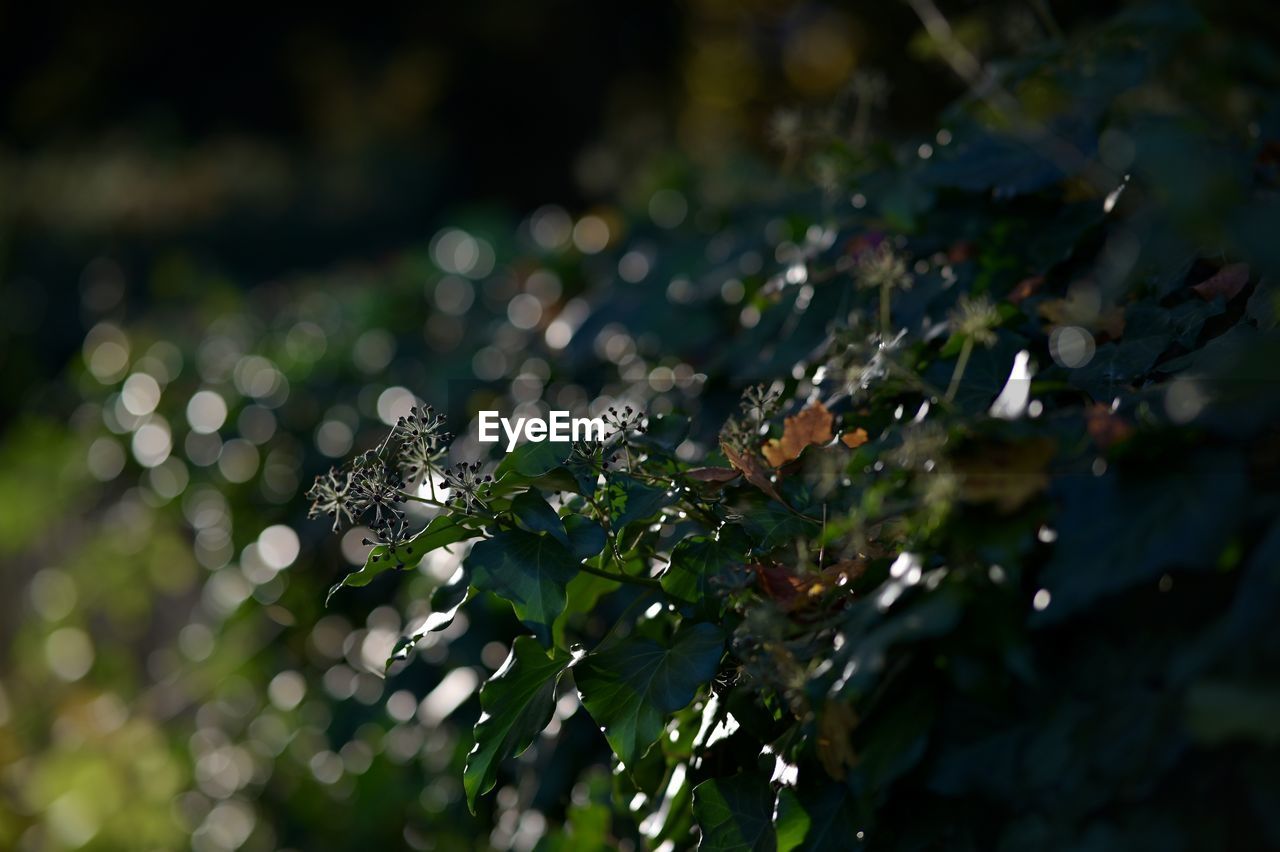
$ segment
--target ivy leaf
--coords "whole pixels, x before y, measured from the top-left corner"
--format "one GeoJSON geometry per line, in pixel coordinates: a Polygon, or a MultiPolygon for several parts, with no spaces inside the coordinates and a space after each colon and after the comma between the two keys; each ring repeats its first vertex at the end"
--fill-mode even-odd
{"type": "Polygon", "coordinates": [[[797,414],[785,418],[783,435],[781,439],[772,439],[763,446],[762,452],[767,461],[776,468],[798,458],[805,448],[811,445],[824,445],[832,440],[833,436],[832,428],[833,416],[821,401],[815,401],[797,414]]]}
{"type": "Polygon", "coordinates": [[[761,776],[742,773],[728,778],[707,780],[696,786],[693,792],[693,811],[703,834],[697,848],[708,852],[776,852],[778,844],[772,821],[776,796],[768,782],[761,776]]]}
{"type": "Polygon", "coordinates": [[[724,639],[720,630],[707,622],[679,629],[667,646],[648,638],[633,635],[604,650],[587,655],[575,667],[575,679],[586,709],[603,728],[611,747],[625,765],[633,765],[661,735],[668,716],[690,704],[700,686],[715,676],[722,654],[724,639]]]}
{"type": "Polygon", "coordinates": [[[519,525],[530,532],[539,533],[547,533],[567,546],[570,542],[563,523],[557,513],[543,497],[535,491],[530,490],[517,495],[511,503],[511,510],[519,525]]]}
{"type": "Polygon", "coordinates": [[[326,598],[326,604],[341,587],[362,587],[367,585],[377,576],[393,568],[403,568],[416,563],[428,553],[434,550],[477,535],[475,531],[461,525],[451,515],[438,515],[423,530],[393,550],[384,545],[377,545],[369,554],[363,567],[347,575],[330,589],[326,598]]]}
{"type": "Polygon", "coordinates": [[[684,440],[690,430],[690,422],[687,417],[677,414],[666,414],[656,416],[649,419],[646,431],[633,439],[635,444],[646,447],[652,447],[671,452],[684,440]]]}
{"type": "Polygon", "coordinates": [[[1210,569],[1244,516],[1249,494],[1247,469],[1242,458],[1234,453],[1206,451],[1186,462],[1173,465],[1163,475],[1144,478],[1112,474],[1101,477],[1082,475],[1063,479],[1058,488],[1064,505],[1058,522],[1061,533],[1052,558],[1041,575],[1041,582],[1051,596],[1048,608],[1035,614],[1039,622],[1054,622],[1073,615],[1097,599],[1154,578],[1175,567],[1204,571],[1210,569]]]}
{"type": "Polygon", "coordinates": [[[727,527],[718,539],[706,537],[694,537],[685,539],[678,543],[672,551],[670,565],[660,581],[664,590],[671,596],[687,603],[698,603],[710,599],[709,580],[726,567],[741,561],[747,544],[736,527],[727,527]]]}
{"type": "Polygon", "coordinates": [[[502,479],[504,475],[512,473],[524,478],[533,478],[542,476],[562,466],[569,457],[572,450],[570,443],[553,441],[529,442],[519,446],[506,456],[497,466],[494,473],[495,479],[502,479]]]}
{"type": "Polygon", "coordinates": [[[549,640],[550,626],[565,607],[566,595],[565,586],[578,572],[578,561],[568,549],[554,538],[520,530],[506,530],[476,544],[465,562],[472,575],[472,582],[478,589],[491,592],[511,603],[518,618],[545,642],[549,640]]]}
{"type": "Polygon", "coordinates": [[[803,781],[799,790],[784,788],[778,796],[776,829],[778,834],[779,850],[803,849],[807,852],[843,852],[851,847],[858,832],[866,823],[860,823],[858,804],[844,783],[820,783],[808,784],[803,781]]]}
{"type": "Polygon", "coordinates": [[[567,653],[555,649],[549,655],[534,638],[523,636],[516,638],[506,662],[485,684],[480,691],[482,714],[474,730],[475,745],[469,755],[463,775],[463,782],[469,809],[475,814],[475,799],[493,788],[501,760],[521,754],[550,721],[554,710],[556,685],[572,659],[567,653]]]}
{"type": "Polygon", "coordinates": [[[619,530],[631,522],[648,518],[655,514],[658,510],[672,501],[665,489],[653,487],[624,474],[620,474],[611,480],[609,494],[611,508],[613,528],[619,530]]]}
{"type": "Polygon", "coordinates": [[[468,572],[461,565],[447,583],[436,588],[431,595],[430,604],[432,611],[426,618],[420,628],[410,635],[402,637],[397,643],[386,663],[388,669],[395,663],[408,658],[418,642],[429,633],[445,629],[452,623],[457,613],[470,597],[471,591],[468,572]]]}
{"type": "Polygon", "coordinates": [[[751,510],[744,520],[745,529],[757,543],[757,548],[762,552],[769,552],[805,534],[810,528],[806,521],[782,505],[774,504],[767,504],[759,508],[751,510]]]}
{"type": "Polygon", "coordinates": [[[564,526],[567,534],[569,550],[580,559],[587,559],[599,555],[605,548],[607,536],[603,528],[596,522],[580,514],[572,514],[563,519],[564,526]]]}

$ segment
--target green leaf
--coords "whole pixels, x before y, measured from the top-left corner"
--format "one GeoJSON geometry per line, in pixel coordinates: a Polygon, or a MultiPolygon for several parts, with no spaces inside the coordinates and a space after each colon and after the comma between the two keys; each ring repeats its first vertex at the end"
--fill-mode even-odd
{"type": "Polygon", "coordinates": [[[1207,450],[1185,462],[1172,461],[1162,475],[1143,477],[1115,473],[1100,477],[1086,475],[1064,478],[1057,486],[1064,506],[1059,520],[1061,533],[1052,558],[1039,579],[1050,595],[1050,606],[1035,615],[1037,621],[1050,622],[1071,616],[1102,597],[1159,577],[1162,573],[1177,568],[1208,572],[1242,518],[1248,502],[1248,473],[1243,459],[1235,453],[1207,450]]]}
{"type": "Polygon", "coordinates": [[[684,539],[672,550],[670,566],[661,578],[662,587],[671,596],[688,603],[698,603],[708,599],[709,595],[708,581],[726,567],[741,561],[746,548],[746,542],[735,528],[730,527],[717,539],[706,537],[696,537],[684,539]]]}
{"type": "Polygon", "coordinates": [[[679,629],[668,646],[648,638],[633,635],[604,650],[587,655],[575,667],[575,679],[586,709],[602,727],[612,748],[624,764],[634,764],[661,734],[667,717],[691,702],[700,686],[714,677],[723,651],[723,635],[715,625],[701,623],[679,629]]]}
{"type": "Polygon", "coordinates": [[[541,441],[525,443],[519,446],[506,456],[497,466],[494,473],[495,479],[502,479],[507,473],[514,473],[521,477],[532,478],[544,475],[562,466],[571,453],[571,445],[566,442],[541,441]]]}
{"type": "Polygon", "coordinates": [[[596,522],[582,515],[572,514],[562,520],[567,531],[569,548],[574,555],[581,559],[587,559],[599,555],[605,548],[607,537],[603,528],[596,522]]]}
{"type": "Polygon", "coordinates": [[[625,474],[619,474],[611,479],[608,492],[613,528],[619,530],[631,522],[652,517],[659,509],[673,501],[665,489],[654,487],[641,482],[625,474]]]}
{"type": "Polygon", "coordinates": [[[775,795],[768,782],[761,776],[743,773],[728,778],[706,780],[694,788],[693,810],[702,833],[698,849],[710,852],[776,852],[778,845],[772,821],[775,795]]]}
{"type": "Polygon", "coordinates": [[[469,755],[463,776],[463,782],[469,808],[474,814],[476,799],[493,788],[501,760],[520,755],[551,720],[555,705],[555,690],[560,677],[572,660],[568,654],[557,650],[548,654],[534,638],[522,636],[515,639],[508,660],[485,684],[479,693],[483,713],[474,730],[475,745],[469,755]]]}
{"type": "Polygon", "coordinates": [[[824,778],[821,783],[802,783],[798,790],[783,789],[778,798],[776,827],[780,852],[803,848],[807,852],[839,852],[863,845],[856,838],[859,830],[865,827],[865,823],[859,824],[859,806],[845,784],[832,782],[824,778]]]}
{"type": "Polygon", "coordinates": [[[342,587],[362,587],[367,585],[377,576],[393,568],[400,569],[417,564],[423,556],[436,549],[476,536],[477,532],[459,524],[453,516],[441,514],[432,519],[423,530],[393,550],[384,545],[374,546],[362,568],[347,575],[330,589],[326,598],[326,603],[342,587]]]}
{"type": "Polygon", "coordinates": [[[530,490],[517,495],[511,503],[511,510],[519,525],[530,532],[550,534],[563,544],[570,544],[564,525],[557,513],[543,497],[535,491],[530,490]]]}
{"type": "Polygon", "coordinates": [[[494,593],[512,604],[518,618],[544,641],[549,641],[551,625],[565,607],[567,583],[577,575],[579,562],[568,549],[554,538],[520,530],[510,530],[500,532],[474,546],[466,562],[476,588],[494,593]]]}
{"type": "Polygon", "coordinates": [[[469,598],[471,591],[468,572],[460,566],[447,583],[436,588],[431,595],[430,602],[432,611],[426,618],[421,627],[412,634],[400,638],[386,664],[388,668],[396,662],[406,659],[420,640],[429,633],[442,630],[452,623],[457,613],[469,598]]]}
{"type": "Polygon", "coordinates": [[[645,432],[635,437],[633,443],[640,446],[649,447],[672,452],[687,437],[690,427],[690,422],[687,417],[677,414],[664,414],[650,418],[645,432]]]}
{"type": "Polygon", "coordinates": [[[746,515],[743,525],[756,543],[760,552],[768,552],[787,544],[805,535],[812,528],[808,523],[785,506],[774,501],[757,508],[753,508],[746,515]]]}

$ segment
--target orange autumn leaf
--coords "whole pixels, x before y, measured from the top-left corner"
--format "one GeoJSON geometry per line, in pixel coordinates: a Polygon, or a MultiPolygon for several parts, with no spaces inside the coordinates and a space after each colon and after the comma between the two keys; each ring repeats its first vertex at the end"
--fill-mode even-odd
{"type": "Polygon", "coordinates": [[[841,440],[848,448],[857,448],[868,442],[869,438],[868,434],[864,428],[858,428],[850,432],[847,432],[841,435],[841,440]]]}
{"type": "Polygon", "coordinates": [[[817,401],[808,406],[796,415],[785,418],[782,438],[767,441],[761,451],[768,462],[775,467],[779,467],[799,457],[801,453],[807,446],[825,444],[832,440],[833,436],[832,428],[833,416],[821,401],[817,401]]]}

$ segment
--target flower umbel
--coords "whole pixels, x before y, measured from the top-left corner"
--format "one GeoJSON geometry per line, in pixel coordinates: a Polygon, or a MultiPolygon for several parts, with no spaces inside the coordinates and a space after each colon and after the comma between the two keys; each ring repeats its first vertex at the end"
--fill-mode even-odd
{"type": "Polygon", "coordinates": [[[403,521],[404,513],[399,507],[402,502],[402,492],[404,481],[398,470],[375,452],[370,451],[361,456],[353,474],[353,490],[359,499],[364,514],[373,514],[368,522],[371,528],[383,530],[387,524],[403,521]]]}
{"type": "Polygon", "coordinates": [[[971,297],[962,295],[950,316],[951,327],[955,333],[964,335],[978,344],[989,347],[995,343],[996,337],[994,330],[1000,323],[1000,315],[996,308],[986,296],[971,297]]]}
{"type": "Polygon", "coordinates": [[[445,484],[450,490],[449,502],[461,508],[465,511],[469,511],[475,507],[486,508],[481,493],[494,478],[490,475],[479,475],[480,462],[470,463],[460,462],[443,472],[445,484]]]}
{"type": "Polygon", "coordinates": [[[422,481],[433,471],[444,456],[450,435],[444,428],[446,420],[445,415],[436,413],[431,406],[411,408],[409,416],[398,418],[394,433],[401,441],[396,453],[406,484],[413,485],[422,481]]]}
{"type": "Polygon", "coordinates": [[[305,497],[313,502],[307,515],[310,520],[325,514],[331,518],[333,532],[339,532],[344,517],[347,523],[353,523],[356,517],[362,510],[359,500],[353,492],[353,478],[350,471],[340,471],[332,467],[328,472],[318,477],[305,497]]]}
{"type": "Polygon", "coordinates": [[[855,263],[855,279],[859,287],[866,289],[909,289],[914,281],[904,258],[894,251],[893,247],[886,240],[875,247],[864,250],[857,257],[855,263]]]}

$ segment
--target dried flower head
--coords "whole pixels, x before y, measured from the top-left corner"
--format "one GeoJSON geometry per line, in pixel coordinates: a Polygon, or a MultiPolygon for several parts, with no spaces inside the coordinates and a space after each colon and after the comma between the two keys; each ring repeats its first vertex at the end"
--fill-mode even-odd
{"type": "Polygon", "coordinates": [[[740,408],[745,415],[760,423],[770,418],[777,413],[781,405],[781,394],[778,390],[761,384],[757,384],[745,390],[740,401],[740,408]]]}
{"type": "Polygon", "coordinates": [[[909,289],[913,281],[905,259],[895,251],[887,241],[883,241],[873,248],[864,249],[857,257],[855,263],[855,279],[859,287],[867,289],[909,289]]]}
{"type": "Polygon", "coordinates": [[[950,316],[950,323],[954,332],[968,337],[978,344],[989,347],[995,343],[996,337],[994,330],[1000,323],[1000,315],[993,303],[985,296],[970,297],[966,295],[962,295],[950,316]]]}
{"type": "Polygon", "coordinates": [[[352,490],[360,502],[361,511],[367,517],[370,528],[380,529],[389,523],[402,520],[404,516],[400,506],[403,501],[404,480],[397,469],[376,452],[370,451],[359,457],[352,474],[352,490]]]}
{"type": "Polygon", "coordinates": [[[445,470],[443,476],[446,486],[450,491],[449,503],[468,512],[477,506],[485,509],[484,492],[493,480],[492,475],[479,475],[481,464],[477,462],[471,463],[460,462],[445,470]]]}
{"type": "Polygon", "coordinates": [[[409,416],[398,418],[393,435],[400,440],[396,453],[405,481],[411,485],[420,482],[438,467],[439,461],[444,457],[450,435],[445,429],[446,417],[442,414],[437,414],[431,406],[411,408],[409,416]]]}
{"type": "Polygon", "coordinates": [[[620,436],[626,437],[633,433],[643,433],[648,430],[642,413],[636,410],[629,404],[620,410],[613,406],[609,407],[603,419],[613,431],[609,438],[614,438],[620,436]]]}
{"type": "Polygon", "coordinates": [[[354,523],[356,517],[363,509],[353,490],[353,478],[350,471],[341,471],[331,467],[328,472],[318,477],[312,487],[306,492],[306,496],[312,503],[307,517],[313,519],[325,514],[332,519],[332,531],[338,533],[344,520],[348,523],[354,523]]]}

